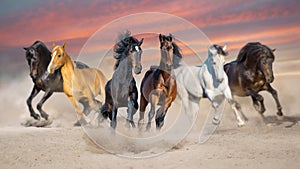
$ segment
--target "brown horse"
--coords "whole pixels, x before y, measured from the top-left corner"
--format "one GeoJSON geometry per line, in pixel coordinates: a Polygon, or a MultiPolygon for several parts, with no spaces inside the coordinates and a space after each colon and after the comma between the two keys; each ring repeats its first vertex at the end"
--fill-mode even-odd
{"type": "Polygon", "coordinates": [[[236,60],[232,62],[228,63],[224,66],[225,72],[227,73],[229,80],[229,84],[233,95],[235,95],[243,97],[247,96],[251,96],[255,109],[262,115],[265,111],[265,107],[263,101],[264,99],[258,92],[266,90],[271,93],[276,102],[278,111],[277,113],[278,117],[283,117],[282,108],[279,101],[277,91],[270,85],[274,80],[272,65],[274,61],[275,57],[273,53],[275,49],[272,50],[268,47],[258,42],[254,43],[249,43],[243,47],[240,51],[236,60]]]}
{"type": "Polygon", "coordinates": [[[97,69],[94,68],[80,69],[74,67],[74,64],[69,55],[66,53],[65,48],[66,44],[64,42],[63,46],[56,46],[53,42],[52,58],[50,63],[48,66],[47,70],[51,75],[56,70],[61,68],[61,72],[63,80],[63,88],[64,92],[68,97],[74,106],[76,111],[85,121],[89,123],[90,119],[83,113],[79,106],[77,102],[81,102],[81,100],[87,100],[89,105],[92,109],[97,111],[101,105],[97,105],[95,98],[97,95],[101,95],[104,100],[105,96],[105,85],[107,80],[103,73],[97,69]]]}
{"type": "Polygon", "coordinates": [[[171,104],[175,100],[177,93],[177,87],[176,83],[175,78],[172,72],[174,66],[178,66],[179,62],[177,61],[182,57],[177,46],[172,40],[172,35],[167,36],[159,34],[159,38],[160,42],[161,58],[159,67],[153,67],[147,71],[142,81],[140,89],[141,96],[140,101],[140,116],[138,124],[140,128],[144,117],[145,109],[150,101],[151,109],[148,115],[148,123],[146,128],[148,131],[151,127],[151,122],[153,117],[154,117],[156,105],[162,106],[157,110],[156,115],[156,128],[159,129],[163,126],[165,116],[171,104]],[[174,58],[177,53],[178,58],[176,59],[174,58]],[[176,65],[173,65],[175,61],[176,65]]]}

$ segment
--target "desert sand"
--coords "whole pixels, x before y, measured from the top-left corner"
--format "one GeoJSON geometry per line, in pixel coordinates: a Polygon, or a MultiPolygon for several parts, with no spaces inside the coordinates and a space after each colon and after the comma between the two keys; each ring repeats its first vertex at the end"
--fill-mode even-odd
{"type": "MultiPolygon", "coordinates": [[[[0,114],[0,168],[25,168],[60,168],[126,168],[130,169],[135,168],[216,168],[226,169],[231,168],[261,168],[280,169],[284,168],[295,169],[300,167],[300,115],[299,108],[300,100],[298,100],[300,76],[295,74],[275,74],[274,88],[278,90],[279,96],[285,116],[283,120],[277,120],[275,103],[271,95],[266,92],[262,92],[266,103],[265,122],[252,106],[251,98],[236,98],[241,104],[244,112],[248,119],[246,126],[238,129],[232,111],[227,103],[221,123],[209,140],[201,144],[198,141],[200,132],[207,115],[210,104],[207,100],[201,100],[199,114],[193,128],[183,140],[164,153],[153,157],[139,159],[124,157],[110,153],[94,144],[81,127],[73,127],[73,123],[77,120],[73,107],[64,94],[54,94],[44,106],[44,110],[53,118],[53,123],[46,127],[26,127],[22,125],[30,119],[26,104],[26,99],[30,94],[32,83],[28,76],[1,86],[1,103],[2,110],[0,114]],[[22,87],[18,86],[21,82],[22,87]]],[[[172,117],[172,113],[168,112],[166,119],[166,128],[172,117]]],[[[32,105],[36,105],[43,94],[39,94],[32,105]]],[[[125,124],[121,121],[117,124],[121,129],[125,124]]]]}

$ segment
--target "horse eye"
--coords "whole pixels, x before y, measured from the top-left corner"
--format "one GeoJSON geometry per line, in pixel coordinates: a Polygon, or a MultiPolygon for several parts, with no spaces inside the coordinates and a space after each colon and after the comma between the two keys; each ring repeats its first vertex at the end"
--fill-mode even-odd
{"type": "Polygon", "coordinates": [[[62,56],[59,54],[58,57],[59,58],[62,56]]]}

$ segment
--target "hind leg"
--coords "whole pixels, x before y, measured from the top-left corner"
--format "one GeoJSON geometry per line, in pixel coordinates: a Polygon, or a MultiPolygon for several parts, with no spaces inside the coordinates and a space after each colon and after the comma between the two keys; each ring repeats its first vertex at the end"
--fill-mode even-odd
{"type": "Polygon", "coordinates": [[[237,102],[234,100],[233,100],[230,88],[228,87],[227,87],[224,92],[225,97],[228,102],[231,106],[232,110],[233,109],[236,119],[237,123],[238,123],[238,127],[241,127],[245,125],[245,123],[243,119],[241,118],[240,114],[244,114],[241,112],[240,112],[236,104],[237,102]]]}
{"type": "Polygon", "coordinates": [[[52,96],[53,92],[51,92],[48,90],[47,90],[44,95],[40,102],[38,103],[37,108],[39,111],[42,117],[46,120],[48,120],[49,115],[44,111],[43,111],[42,107],[46,100],[50,98],[52,96]]]}
{"type": "Polygon", "coordinates": [[[36,113],[35,112],[32,106],[32,100],[40,91],[40,89],[36,87],[36,86],[35,84],[30,95],[26,102],[29,110],[30,112],[31,117],[32,117],[37,120],[41,119],[40,118],[40,116],[36,113]]]}

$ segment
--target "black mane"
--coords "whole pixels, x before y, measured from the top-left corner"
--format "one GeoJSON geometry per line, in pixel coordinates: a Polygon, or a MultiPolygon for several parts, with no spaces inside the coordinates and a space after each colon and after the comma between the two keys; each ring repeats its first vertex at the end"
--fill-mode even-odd
{"type": "Polygon", "coordinates": [[[246,59],[247,58],[251,57],[251,59],[256,60],[261,57],[264,56],[266,56],[270,58],[274,58],[274,55],[272,51],[268,46],[264,45],[259,42],[251,42],[247,44],[240,50],[240,51],[237,57],[237,62],[239,63],[243,63],[246,59]]]}
{"type": "Polygon", "coordinates": [[[220,55],[227,56],[228,54],[228,52],[224,51],[222,46],[215,44],[213,45],[216,50],[217,48],[217,54],[222,54],[220,55]]]}
{"type": "Polygon", "coordinates": [[[130,31],[126,31],[126,32],[119,34],[118,41],[115,45],[113,50],[114,52],[114,58],[118,60],[116,62],[114,68],[115,70],[119,65],[119,64],[123,59],[127,57],[127,53],[130,48],[129,47],[130,44],[134,44],[140,42],[137,39],[131,36],[131,32],[130,31]]]}

